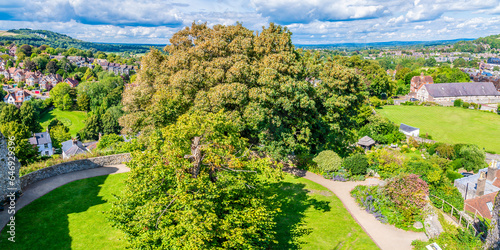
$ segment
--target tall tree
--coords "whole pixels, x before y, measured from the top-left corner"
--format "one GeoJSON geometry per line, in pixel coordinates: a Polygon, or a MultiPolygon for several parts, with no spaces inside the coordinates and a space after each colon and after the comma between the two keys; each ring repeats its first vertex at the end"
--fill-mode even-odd
{"type": "Polygon", "coordinates": [[[69,105],[68,99],[65,100],[65,97],[68,95],[72,102],[72,100],[70,94],[72,93],[71,88],[68,83],[63,82],[58,84],[54,87],[54,88],[50,90],[50,97],[52,100],[55,107],[60,109],[64,111],[68,104],[69,105]]]}
{"type": "Polygon", "coordinates": [[[57,64],[57,60],[53,59],[54,60],[49,61],[46,66],[47,73],[48,72],[54,74],[56,73],[58,69],[59,69],[57,64]]]}
{"type": "Polygon", "coordinates": [[[20,108],[20,113],[21,123],[27,128],[29,132],[34,133],[42,131],[42,127],[38,121],[38,115],[31,101],[26,101],[28,102],[24,102],[20,108]]]}
{"type": "Polygon", "coordinates": [[[3,105],[2,111],[0,114],[0,123],[5,123],[12,122],[21,123],[20,115],[20,111],[15,105],[9,104],[4,106],[3,105]]]}

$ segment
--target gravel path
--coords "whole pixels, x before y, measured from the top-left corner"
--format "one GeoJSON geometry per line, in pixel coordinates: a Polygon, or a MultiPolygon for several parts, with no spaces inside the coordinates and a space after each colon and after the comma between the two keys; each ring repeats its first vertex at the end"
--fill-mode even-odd
{"type": "MultiPolygon", "coordinates": [[[[16,211],[17,211],[42,196],[59,187],[76,180],[84,179],[98,176],[121,173],[128,172],[131,170],[123,164],[121,165],[113,165],[96,168],[73,172],[52,177],[35,183],[27,187],[24,191],[22,196],[17,200],[16,205],[16,211]]],[[[4,207],[5,209],[4,211],[0,211],[0,232],[2,231],[4,226],[9,222],[11,216],[8,212],[8,207],[4,207]]]]}
{"type": "Polygon", "coordinates": [[[326,179],[319,175],[313,173],[295,169],[289,169],[285,171],[307,179],[319,184],[331,190],[342,202],[346,208],[357,222],[381,249],[395,250],[412,249],[411,242],[416,239],[427,240],[427,236],[422,232],[408,232],[391,225],[380,223],[374,216],[358,206],[354,198],[351,197],[350,192],[356,185],[376,185],[381,182],[379,179],[371,178],[361,182],[337,182],[326,179]]]}

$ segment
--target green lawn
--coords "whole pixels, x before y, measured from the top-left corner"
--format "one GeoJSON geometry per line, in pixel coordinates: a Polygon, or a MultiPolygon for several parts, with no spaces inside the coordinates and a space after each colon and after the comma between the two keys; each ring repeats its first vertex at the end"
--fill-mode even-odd
{"type": "Polygon", "coordinates": [[[320,185],[303,178],[298,178],[287,174],[284,182],[279,185],[278,194],[280,199],[283,203],[282,209],[283,213],[278,219],[277,236],[279,244],[278,249],[378,249],[376,245],[356,222],[345,208],[342,203],[331,191],[320,185]]]}
{"type": "Polygon", "coordinates": [[[86,113],[82,111],[62,111],[58,109],[53,109],[53,110],[43,113],[40,119],[40,123],[45,130],[52,119],[56,118],[62,122],[66,126],[70,129],[70,133],[73,137],[80,130],[84,127],[84,122],[86,118],[86,113]]]}
{"type": "Polygon", "coordinates": [[[377,112],[387,117],[392,121],[398,124],[403,123],[412,126],[420,128],[420,134],[428,133],[435,141],[450,143],[467,143],[476,144],[484,148],[489,151],[494,151],[500,154],[500,115],[492,113],[460,108],[435,106],[430,107],[422,106],[411,106],[396,105],[392,106],[385,106],[381,109],[378,109],[377,112]]]}
{"type": "Polygon", "coordinates": [[[54,190],[33,202],[19,211],[16,216],[16,242],[12,243],[6,239],[8,235],[4,229],[0,237],[0,249],[121,249],[125,248],[124,234],[111,226],[104,212],[111,210],[111,204],[106,201],[113,199],[112,194],[119,194],[124,184],[127,174],[118,174],[114,175],[103,176],[80,180],[65,185],[54,190]]]}
{"type": "MultiPolygon", "coordinates": [[[[111,226],[104,213],[112,208],[108,201],[113,199],[112,194],[118,194],[123,187],[127,174],[117,174],[86,179],[73,182],[63,186],[38,199],[19,211],[16,217],[16,244],[6,241],[7,233],[3,231],[0,237],[0,249],[121,249],[125,248],[124,234],[111,226]]],[[[277,219],[277,238],[279,242],[277,249],[377,249],[376,245],[355,221],[336,196],[325,188],[308,180],[287,175],[285,181],[273,187],[283,204],[282,213],[277,219]]]]}

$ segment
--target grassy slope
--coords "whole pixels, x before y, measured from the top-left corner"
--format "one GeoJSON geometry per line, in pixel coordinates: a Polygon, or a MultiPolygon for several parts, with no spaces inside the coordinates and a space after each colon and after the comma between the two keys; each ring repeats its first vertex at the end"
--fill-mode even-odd
{"type": "Polygon", "coordinates": [[[277,236],[279,243],[278,249],[378,249],[375,244],[356,222],[345,208],[341,202],[332,192],[320,185],[302,178],[298,178],[287,175],[278,193],[279,197],[284,204],[282,208],[284,215],[278,218],[277,236]]]}
{"type": "MultiPolygon", "coordinates": [[[[110,226],[104,212],[111,210],[111,205],[105,201],[112,200],[112,194],[117,194],[123,187],[127,173],[91,178],[73,182],[57,189],[30,204],[18,212],[16,220],[16,244],[6,241],[7,234],[3,231],[0,240],[1,249],[121,249],[125,247],[124,235],[118,230],[110,226]]],[[[277,193],[284,204],[282,208],[283,213],[278,219],[278,233],[277,238],[280,244],[277,249],[377,249],[376,245],[353,219],[337,197],[325,188],[302,178],[297,178],[287,175],[284,182],[276,186],[277,193]]]]}
{"type": "Polygon", "coordinates": [[[403,123],[408,125],[420,128],[420,134],[427,133],[432,136],[434,140],[449,143],[469,143],[476,144],[486,149],[500,153],[500,116],[496,114],[460,108],[449,107],[402,106],[384,106],[383,108],[376,111],[398,124],[403,123]]]}
{"type": "Polygon", "coordinates": [[[84,122],[86,118],[86,113],[82,111],[62,111],[58,109],[53,109],[53,110],[43,113],[40,119],[40,122],[45,131],[51,119],[56,118],[62,122],[65,126],[69,127],[70,131],[69,131],[72,136],[75,136],[78,131],[84,127],[84,122]]]}
{"type": "Polygon", "coordinates": [[[110,225],[104,212],[111,210],[111,204],[105,201],[113,199],[112,194],[118,194],[123,186],[127,174],[118,174],[114,175],[103,176],[75,181],[54,190],[20,210],[16,216],[16,242],[12,243],[6,240],[6,229],[0,237],[0,249],[121,249],[125,248],[124,234],[110,225]]]}

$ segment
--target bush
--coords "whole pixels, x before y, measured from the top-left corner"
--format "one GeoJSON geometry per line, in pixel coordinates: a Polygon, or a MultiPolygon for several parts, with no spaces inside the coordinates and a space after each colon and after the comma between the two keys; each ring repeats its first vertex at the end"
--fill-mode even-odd
{"type": "Polygon", "coordinates": [[[462,107],[466,109],[469,108],[470,104],[467,102],[463,102],[462,107]]]}
{"type": "Polygon", "coordinates": [[[455,151],[452,145],[444,144],[445,143],[441,144],[436,148],[436,150],[440,157],[450,159],[454,159],[455,155],[455,151]]]}
{"type": "Polygon", "coordinates": [[[404,220],[408,225],[412,224],[415,220],[415,216],[422,213],[421,212],[427,203],[426,197],[428,196],[429,192],[427,183],[421,179],[415,174],[410,174],[408,175],[404,175],[395,178],[387,183],[385,187],[385,192],[392,202],[396,204],[397,209],[403,214],[404,220]]]}
{"type": "Polygon", "coordinates": [[[362,154],[355,154],[346,158],[343,162],[342,166],[346,169],[350,171],[352,175],[364,175],[367,173],[367,169],[369,165],[368,160],[366,156],[362,154]]]}
{"type": "Polygon", "coordinates": [[[485,161],[485,156],[486,158],[485,152],[476,145],[468,145],[466,146],[461,148],[460,150],[459,157],[462,158],[463,167],[468,171],[471,171],[476,172],[480,169],[487,166],[487,165],[485,161]]]}
{"type": "Polygon", "coordinates": [[[97,145],[98,150],[99,149],[103,149],[107,148],[114,147],[118,146],[118,143],[124,141],[123,137],[115,134],[108,134],[103,136],[102,136],[97,145]]]}
{"type": "Polygon", "coordinates": [[[375,97],[370,97],[369,100],[373,107],[378,108],[384,105],[384,101],[383,101],[378,98],[374,96],[375,97]]]}
{"type": "Polygon", "coordinates": [[[394,99],[390,98],[388,98],[387,101],[387,105],[394,105],[394,99]]]}
{"type": "Polygon", "coordinates": [[[461,107],[463,105],[463,101],[460,99],[456,99],[454,102],[454,106],[457,107],[461,107]]]}
{"type": "Polygon", "coordinates": [[[335,171],[339,170],[342,164],[342,159],[338,154],[331,150],[326,150],[321,152],[312,160],[317,163],[318,167],[323,171],[335,171]]]}
{"type": "Polygon", "coordinates": [[[500,116],[500,102],[497,107],[497,114],[499,114],[500,116]]]}

